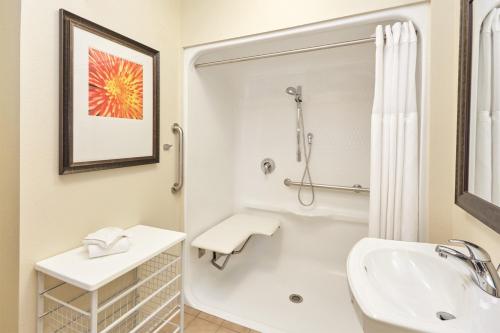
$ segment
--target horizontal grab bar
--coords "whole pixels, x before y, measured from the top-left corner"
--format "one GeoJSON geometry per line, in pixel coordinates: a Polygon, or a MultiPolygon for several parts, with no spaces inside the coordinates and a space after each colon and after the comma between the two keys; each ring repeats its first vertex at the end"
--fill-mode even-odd
{"type": "MultiPolygon", "coordinates": [[[[309,183],[303,183],[303,186],[311,186],[311,185],[316,188],[320,188],[333,190],[346,191],[357,193],[365,192],[366,193],[370,192],[370,188],[365,188],[358,184],[353,185],[352,187],[346,186],[332,185],[309,183]]],[[[288,178],[287,177],[284,181],[284,185],[289,187],[292,186],[300,186],[302,182],[295,182],[288,178]]]]}

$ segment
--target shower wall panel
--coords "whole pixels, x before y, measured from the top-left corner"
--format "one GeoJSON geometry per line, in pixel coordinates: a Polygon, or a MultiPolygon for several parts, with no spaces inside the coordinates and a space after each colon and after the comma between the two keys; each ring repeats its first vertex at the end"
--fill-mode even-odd
{"type": "MultiPolygon", "coordinates": [[[[232,86],[237,90],[234,109],[235,117],[235,193],[238,206],[242,208],[266,205],[295,210],[303,210],[297,200],[298,187],[284,187],[283,181],[286,177],[299,182],[305,166],[303,153],[301,162],[296,161],[296,105],[292,95],[285,94],[286,87],[301,85],[303,92],[303,111],[306,133],[313,133],[313,140],[310,167],[313,182],[349,186],[360,184],[364,187],[369,187],[370,144],[370,121],[374,82],[374,45],[367,44],[351,47],[265,60],[233,66],[234,79],[232,86]],[[265,175],[259,166],[263,158],[272,158],[276,164],[276,170],[271,174],[265,175]]],[[[311,209],[322,208],[334,211],[352,211],[359,215],[368,210],[368,195],[316,189],[316,203],[311,209]]],[[[304,188],[304,197],[308,198],[309,188],[304,188]]]]}

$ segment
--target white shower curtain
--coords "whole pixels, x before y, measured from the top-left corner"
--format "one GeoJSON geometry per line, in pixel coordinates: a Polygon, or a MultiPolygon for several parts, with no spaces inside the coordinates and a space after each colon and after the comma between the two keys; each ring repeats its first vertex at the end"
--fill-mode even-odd
{"type": "Polygon", "coordinates": [[[417,48],[417,36],[412,22],[398,23],[391,26],[377,26],[376,31],[376,53],[375,92],[372,112],[371,127],[370,217],[369,226],[370,237],[399,240],[414,241],[418,240],[418,229],[419,213],[418,209],[419,189],[419,142],[418,133],[419,123],[416,99],[416,80],[415,76],[417,48]]]}
{"type": "Polygon", "coordinates": [[[493,9],[488,15],[483,22],[480,35],[478,74],[476,129],[474,193],[482,198],[495,204],[500,206],[500,91],[500,48],[500,9],[493,9]]]}

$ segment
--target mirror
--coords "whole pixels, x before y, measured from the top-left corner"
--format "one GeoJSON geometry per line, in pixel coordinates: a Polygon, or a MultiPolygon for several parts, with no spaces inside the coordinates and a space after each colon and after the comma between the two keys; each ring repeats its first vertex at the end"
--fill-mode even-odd
{"type": "Polygon", "coordinates": [[[496,231],[500,233],[500,0],[462,0],[461,7],[459,89],[458,112],[457,156],[456,183],[456,203],[465,210],[496,231]]]}

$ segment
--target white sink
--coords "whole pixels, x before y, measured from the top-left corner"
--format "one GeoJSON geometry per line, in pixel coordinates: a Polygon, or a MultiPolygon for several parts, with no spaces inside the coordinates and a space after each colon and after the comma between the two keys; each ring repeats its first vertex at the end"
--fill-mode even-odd
{"type": "Polygon", "coordinates": [[[500,333],[500,299],[489,295],[478,287],[472,279],[471,273],[464,264],[452,258],[445,259],[438,256],[433,244],[394,241],[366,238],[358,242],[350,252],[347,263],[347,272],[352,301],[365,333],[404,333],[409,332],[448,333],[500,333]],[[453,315],[455,319],[443,320],[437,317],[437,312],[443,312],[453,315]]]}

